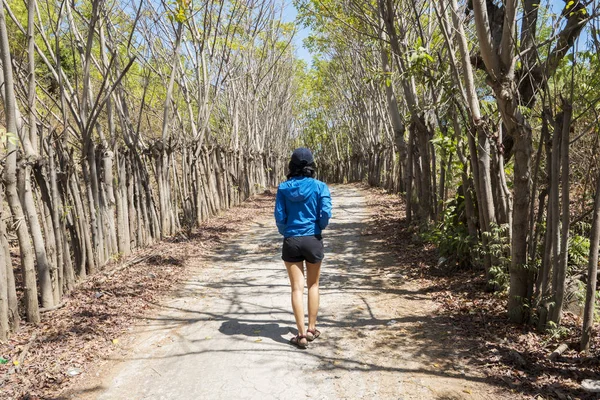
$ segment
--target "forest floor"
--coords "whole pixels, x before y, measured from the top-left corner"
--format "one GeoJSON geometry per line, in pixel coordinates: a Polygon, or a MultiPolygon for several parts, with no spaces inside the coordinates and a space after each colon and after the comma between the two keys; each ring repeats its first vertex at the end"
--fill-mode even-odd
{"type": "Polygon", "coordinates": [[[599,359],[583,359],[570,350],[553,362],[547,361],[546,351],[559,343],[559,337],[539,336],[527,328],[507,325],[503,298],[483,292],[484,280],[471,270],[448,276],[438,271],[434,247],[424,244],[406,225],[399,197],[351,185],[333,187],[334,218],[325,236],[326,252],[321,281],[321,306],[318,327],[324,333],[305,350],[296,349],[287,342],[296,333],[289,297],[289,284],[280,257],[280,238],[272,221],[273,193],[259,196],[211,220],[193,234],[175,238],[139,252],[126,263],[89,279],[75,290],[63,308],[44,314],[44,321],[37,327],[26,326],[0,349],[0,355],[19,364],[0,365],[1,398],[110,399],[219,399],[240,398],[433,399],[586,398],[578,387],[580,380],[594,377],[599,359]]]}

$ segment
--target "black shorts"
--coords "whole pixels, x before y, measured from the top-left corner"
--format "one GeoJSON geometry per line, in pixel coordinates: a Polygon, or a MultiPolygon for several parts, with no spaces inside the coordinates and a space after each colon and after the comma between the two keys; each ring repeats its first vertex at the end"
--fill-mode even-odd
{"type": "Polygon", "coordinates": [[[321,261],[324,257],[324,249],[321,235],[314,235],[312,236],[301,236],[284,238],[282,252],[282,259],[286,262],[297,262],[306,261],[313,264],[321,261]]]}

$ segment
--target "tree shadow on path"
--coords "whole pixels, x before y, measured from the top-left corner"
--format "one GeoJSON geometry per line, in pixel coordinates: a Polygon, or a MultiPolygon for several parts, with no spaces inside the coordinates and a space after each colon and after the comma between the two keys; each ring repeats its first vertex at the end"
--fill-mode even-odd
{"type": "MultiPolygon", "coordinates": [[[[488,394],[494,389],[483,375],[468,367],[470,354],[477,341],[460,335],[449,319],[437,316],[428,290],[411,281],[406,275],[407,263],[422,262],[427,257],[415,257],[413,253],[424,249],[411,249],[407,257],[392,255],[365,204],[361,193],[355,189],[333,188],[334,218],[330,227],[324,234],[326,252],[321,281],[321,306],[318,324],[323,336],[311,343],[308,351],[299,352],[289,342],[289,335],[296,333],[290,302],[290,288],[280,254],[281,239],[271,221],[256,224],[238,237],[228,239],[221,248],[202,258],[203,266],[170,303],[157,306],[163,311],[156,317],[140,317],[138,332],[163,338],[159,348],[151,348],[126,356],[132,370],[148,368],[158,360],[164,370],[208,367],[200,375],[208,378],[211,373],[226,374],[230,371],[214,371],[213,364],[217,361],[234,370],[242,359],[259,368],[299,368],[308,376],[320,379],[339,380],[341,389],[351,393],[359,387],[369,398],[388,398],[394,390],[427,390],[427,395],[421,398],[453,398],[464,389],[470,390],[476,386],[481,389],[479,398],[505,398],[502,394],[488,394]],[[371,382],[378,382],[379,387],[389,386],[389,394],[370,392],[371,382]]],[[[187,259],[195,260],[191,253],[187,259]]]]}
{"type": "MultiPolygon", "coordinates": [[[[413,380],[419,384],[431,386],[432,397],[444,398],[447,394],[432,395],[453,380],[462,389],[464,382],[487,383],[487,378],[468,366],[472,349],[478,345],[474,340],[461,336],[448,318],[435,315],[429,290],[411,282],[406,275],[407,263],[421,262],[428,259],[430,249],[411,249],[407,257],[393,256],[364,204],[361,193],[345,190],[334,192],[334,208],[338,204],[330,229],[324,232],[326,255],[322,270],[321,287],[322,306],[318,326],[324,335],[309,345],[309,351],[301,353],[320,371],[345,372],[364,375],[364,379],[379,379],[375,373],[397,374],[397,379],[413,380]]],[[[296,333],[289,302],[289,286],[286,273],[279,256],[281,240],[271,222],[257,225],[240,237],[229,240],[223,248],[206,258],[206,265],[225,273],[222,279],[209,280],[197,279],[190,282],[180,293],[181,298],[204,296],[207,306],[162,305],[166,312],[159,317],[146,319],[145,330],[197,330],[211,326],[216,332],[206,334],[216,339],[223,337],[235,340],[235,345],[217,341],[205,346],[205,338],[201,336],[186,339],[195,347],[185,352],[177,352],[151,357],[161,360],[215,353],[256,353],[285,354],[295,351],[286,335],[296,333]],[[216,309],[207,304],[219,305],[216,309]]]]}

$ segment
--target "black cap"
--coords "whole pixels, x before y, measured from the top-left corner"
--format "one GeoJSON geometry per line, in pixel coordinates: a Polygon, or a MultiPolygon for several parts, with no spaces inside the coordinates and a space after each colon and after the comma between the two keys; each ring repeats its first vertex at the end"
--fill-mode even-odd
{"type": "Polygon", "coordinates": [[[294,150],[291,157],[291,163],[298,166],[305,166],[314,163],[314,159],[312,153],[308,148],[301,147],[294,150]]]}

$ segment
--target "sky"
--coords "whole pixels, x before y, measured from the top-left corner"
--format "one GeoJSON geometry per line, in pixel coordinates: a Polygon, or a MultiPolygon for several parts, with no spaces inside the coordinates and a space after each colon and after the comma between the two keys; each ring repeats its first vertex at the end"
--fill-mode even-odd
{"type": "MultiPolygon", "coordinates": [[[[303,45],[303,41],[310,33],[310,28],[304,28],[300,25],[298,25],[298,31],[294,38],[294,42],[296,49],[296,55],[301,59],[302,59],[310,66],[312,62],[312,58],[310,54],[307,49],[303,45]]],[[[286,0],[285,3],[284,15],[283,16],[285,22],[294,22],[297,16],[297,12],[294,6],[290,0],[286,0]]]]}
{"type": "MultiPolygon", "coordinates": [[[[307,49],[303,46],[303,41],[310,33],[310,28],[305,28],[300,25],[298,25],[299,30],[294,39],[294,43],[296,48],[296,54],[299,58],[304,60],[309,66],[312,64],[312,57],[307,49]]],[[[291,0],[285,0],[284,17],[285,22],[294,22],[296,18],[297,12],[291,0]]],[[[564,0],[550,0],[551,9],[557,14],[561,12],[565,4],[564,0]]]]}

